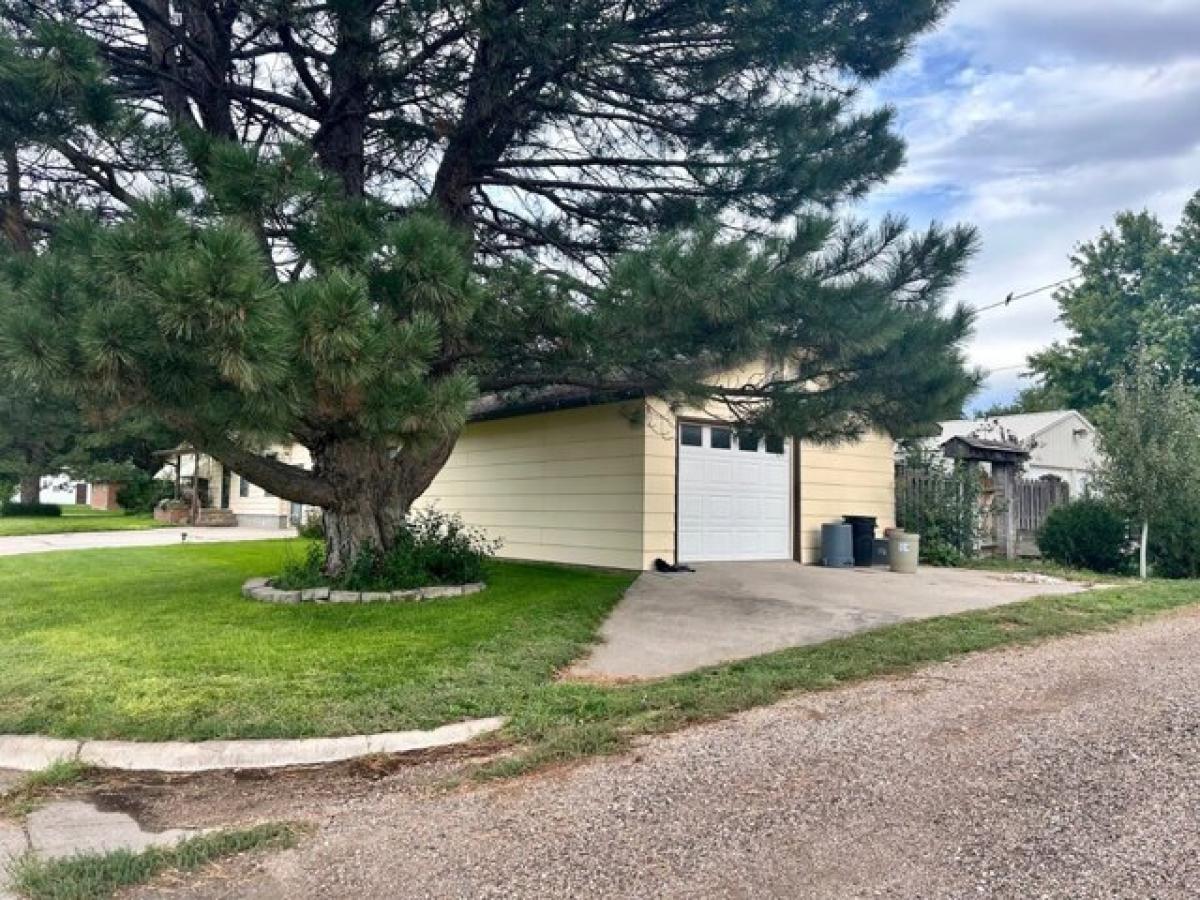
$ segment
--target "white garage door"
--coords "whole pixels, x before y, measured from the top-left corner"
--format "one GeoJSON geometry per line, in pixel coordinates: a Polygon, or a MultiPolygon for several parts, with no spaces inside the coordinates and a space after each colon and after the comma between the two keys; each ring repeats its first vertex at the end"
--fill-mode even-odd
{"type": "Polygon", "coordinates": [[[790,521],[791,517],[791,443],[783,438],[735,431],[725,426],[690,424],[679,425],[678,514],[678,558],[680,562],[699,561],[791,559],[790,521]]]}

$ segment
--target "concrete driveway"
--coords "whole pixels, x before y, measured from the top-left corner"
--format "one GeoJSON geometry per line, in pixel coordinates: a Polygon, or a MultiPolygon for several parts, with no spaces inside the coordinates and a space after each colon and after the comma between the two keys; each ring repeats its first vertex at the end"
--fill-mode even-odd
{"type": "Polygon", "coordinates": [[[571,668],[567,676],[594,679],[644,679],[668,676],[727,661],[750,657],[794,646],[813,644],[898,622],[1002,605],[1040,595],[1076,593],[1086,586],[1041,576],[924,567],[915,575],[899,575],[883,569],[830,569],[785,562],[697,564],[695,573],[642,573],[602,627],[594,652],[571,668]]]}
{"type": "Polygon", "coordinates": [[[282,539],[295,536],[295,529],[276,529],[240,527],[170,527],[133,531],[91,532],[0,537],[0,556],[85,549],[159,546],[182,543],[203,543],[282,539]]]}

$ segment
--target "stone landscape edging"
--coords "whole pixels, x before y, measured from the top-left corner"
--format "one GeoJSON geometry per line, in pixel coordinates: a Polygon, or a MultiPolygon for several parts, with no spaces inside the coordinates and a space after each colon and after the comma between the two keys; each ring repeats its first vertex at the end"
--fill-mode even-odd
{"type": "Polygon", "coordinates": [[[498,730],[507,722],[507,717],[490,717],[451,724],[432,729],[323,738],[218,740],[198,742],[146,742],[103,740],[71,740],[32,735],[0,735],[0,767],[22,771],[37,771],[59,761],[76,761],[96,767],[132,771],[197,772],[227,769],[258,769],[337,762],[377,754],[398,754],[465,743],[481,735],[498,730]]]}
{"type": "Polygon", "coordinates": [[[287,590],[271,587],[269,578],[251,578],[243,584],[242,593],[245,598],[265,602],[291,604],[310,602],[327,603],[419,602],[425,600],[467,595],[481,592],[486,586],[483,582],[477,582],[460,585],[437,585],[411,589],[378,592],[368,591],[350,591],[320,587],[294,590],[287,590]]]}

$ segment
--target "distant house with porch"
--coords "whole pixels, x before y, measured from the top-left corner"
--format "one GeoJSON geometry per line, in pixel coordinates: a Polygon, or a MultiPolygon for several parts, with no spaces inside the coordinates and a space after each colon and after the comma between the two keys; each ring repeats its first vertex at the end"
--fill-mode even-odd
{"type": "MultiPolygon", "coordinates": [[[[300,524],[307,512],[303,506],[274,496],[206,454],[199,453],[187,443],[159,452],[165,463],[155,477],[174,482],[176,504],[173,520],[204,525],[237,525],[266,528],[283,528],[300,524]]],[[[274,455],[282,461],[305,467],[309,465],[308,452],[300,445],[275,448],[274,455]]]]}

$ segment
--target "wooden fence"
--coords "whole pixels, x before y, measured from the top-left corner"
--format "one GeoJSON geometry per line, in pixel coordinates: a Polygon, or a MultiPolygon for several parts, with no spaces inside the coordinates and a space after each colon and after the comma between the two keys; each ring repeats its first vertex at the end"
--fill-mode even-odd
{"type": "Polygon", "coordinates": [[[895,473],[896,519],[900,527],[925,535],[927,542],[932,538],[969,556],[976,550],[981,511],[979,505],[981,487],[977,472],[960,469],[946,471],[898,466],[895,473]]]}
{"type": "Polygon", "coordinates": [[[1022,479],[1017,485],[1014,510],[1017,530],[1019,534],[1036,534],[1052,509],[1069,501],[1069,489],[1066,483],[1057,479],[1022,479]]]}
{"type": "MultiPolygon", "coordinates": [[[[1000,542],[1000,531],[1007,519],[1006,500],[999,496],[990,477],[980,473],[979,489],[966,491],[960,476],[936,471],[916,470],[898,465],[896,472],[896,503],[898,520],[906,527],[935,526],[943,538],[968,553],[967,541],[972,542],[977,550],[992,553],[1000,542]],[[917,510],[927,511],[931,506],[940,510],[936,523],[918,523],[917,510]],[[974,515],[963,508],[964,495],[974,495],[974,515]]],[[[1019,554],[1030,555],[1037,554],[1036,534],[1052,509],[1069,501],[1069,489],[1066,483],[1056,479],[1021,479],[1016,482],[1013,497],[1013,517],[1019,554]]]]}

